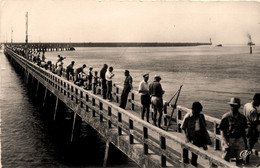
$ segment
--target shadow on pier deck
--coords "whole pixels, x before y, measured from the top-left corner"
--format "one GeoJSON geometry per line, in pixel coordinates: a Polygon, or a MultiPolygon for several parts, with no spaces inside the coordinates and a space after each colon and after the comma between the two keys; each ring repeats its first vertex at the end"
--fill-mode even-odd
{"type": "MultiPolygon", "coordinates": [[[[14,66],[23,72],[27,83],[36,84],[36,94],[41,86],[44,91],[43,95],[37,94],[42,97],[43,103],[45,106],[49,95],[56,96],[56,102],[52,120],[56,120],[59,103],[63,103],[74,112],[72,118],[73,122],[71,136],[71,142],[75,133],[75,121],[83,120],[103,136],[106,141],[106,150],[104,158],[104,168],[106,165],[109,147],[111,143],[125,154],[141,167],[153,168],[162,167],[192,167],[192,165],[183,163],[183,150],[199,154],[198,167],[237,167],[234,163],[227,162],[221,159],[221,147],[220,138],[218,127],[220,120],[209,116],[205,115],[207,122],[211,123],[212,130],[209,132],[214,144],[206,151],[191,144],[184,142],[184,136],[181,132],[180,126],[184,113],[190,110],[184,107],[178,106],[177,111],[176,121],[172,123],[169,131],[162,130],[140,119],[139,115],[140,105],[138,95],[135,91],[130,92],[128,104],[130,106],[125,110],[117,106],[120,99],[120,92],[123,88],[114,84],[113,91],[114,102],[109,102],[105,100],[99,95],[75,85],[72,81],[68,81],[64,78],[60,77],[48,70],[42,68],[15,53],[10,48],[5,48],[5,53],[14,66]]],[[[257,164],[258,156],[258,152],[255,150],[255,154],[252,158],[252,164],[246,166],[253,167],[257,164]]],[[[167,109],[171,109],[171,105],[164,108],[164,121],[167,121],[167,109]]],[[[95,89],[99,90],[96,93],[100,92],[100,87],[95,89]]]]}

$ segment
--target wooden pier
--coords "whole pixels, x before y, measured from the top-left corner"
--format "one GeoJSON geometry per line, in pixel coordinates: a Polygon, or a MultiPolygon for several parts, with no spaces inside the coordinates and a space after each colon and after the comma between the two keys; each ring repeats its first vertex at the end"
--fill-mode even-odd
{"type": "MultiPolygon", "coordinates": [[[[84,120],[101,135],[106,139],[106,149],[103,166],[106,167],[107,159],[109,157],[108,152],[111,143],[120,150],[137,164],[138,166],[147,168],[170,167],[193,167],[192,165],[183,163],[183,153],[189,150],[189,156],[191,152],[198,154],[198,167],[238,167],[233,163],[227,162],[221,158],[221,147],[220,138],[218,127],[220,120],[209,116],[205,115],[206,120],[210,124],[212,129],[209,131],[213,144],[208,150],[204,150],[195,146],[190,143],[185,143],[184,135],[181,131],[180,126],[184,114],[191,110],[181,106],[177,106],[177,118],[168,131],[163,130],[145,121],[140,118],[140,108],[141,104],[139,100],[140,94],[133,90],[129,95],[128,102],[128,108],[125,110],[118,106],[122,89],[123,86],[113,85],[113,95],[114,103],[103,99],[99,93],[101,88],[97,86],[97,93],[90,90],[86,90],[74,84],[74,82],[66,80],[66,78],[57,75],[48,70],[42,68],[30,61],[12,51],[11,48],[5,47],[5,54],[9,59],[13,66],[23,72],[27,83],[35,85],[36,91],[36,95],[42,97],[43,105],[47,106],[47,100],[50,95],[55,96],[56,100],[52,115],[55,122],[59,105],[62,102],[73,111],[71,135],[70,140],[73,141],[73,137],[75,133],[75,123],[80,120],[84,120]],[[41,95],[39,89],[44,90],[41,95]]],[[[171,104],[164,107],[164,125],[166,125],[168,114],[167,112],[172,110],[171,104]]],[[[254,159],[258,160],[258,151],[254,150],[254,159]]],[[[254,162],[250,167],[258,162],[254,162]]]]}

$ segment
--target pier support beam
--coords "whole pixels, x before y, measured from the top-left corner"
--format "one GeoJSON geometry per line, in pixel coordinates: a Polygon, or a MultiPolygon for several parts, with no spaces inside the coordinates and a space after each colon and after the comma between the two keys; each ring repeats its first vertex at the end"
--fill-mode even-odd
{"type": "Polygon", "coordinates": [[[47,87],[45,87],[45,92],[43,102],[43,108],[45,105],[45,103],[48,91],[47,87]]]}
{"type": "Polygon", "coordinates": [[[72,143],[73,139],[74,132],[75,124],[77,115],[74,111],[73,121],[71,135],[71,139],[70,139],[72,143]]]}
{"type": "Polygon", "coordinates": [[[29,82],[30,74],[28,70],[26,77],[26,83],[29,84],[29,82]]]}
{"type": "Polygon", "coordinates": [[[109,145],[110,143],[108,139],[106,142],[106,146],[104,158],[103,167],[107,167],[107,162],[109,150],[109,145]]]}
{"type": "Polygon", "coordinates": [[[37,97],[39,86],[39,81],[37,79],[37,85],[36,90],[35,97],[37,97]]]}
{"type": "Polygon", "coordinates": [[[58,103],[59,101],[58,97],[56,97],[56,101],[54,113],[54,119],[53,117],[54,122],[56,119],[56,115],[58,107],[58,103]]]}

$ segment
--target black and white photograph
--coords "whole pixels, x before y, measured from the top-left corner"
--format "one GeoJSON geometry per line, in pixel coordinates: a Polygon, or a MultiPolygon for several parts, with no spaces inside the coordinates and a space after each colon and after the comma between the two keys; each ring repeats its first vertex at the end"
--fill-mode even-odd
{"type": "Polygon", "coordinates": [[[0,0],[0,168],[89,168],[108,167],[119,168],[206,167],[239,167],[243,168],[260,167],[260,143],[259,139],[260,121],[260,1],[207,1],[147,0],[0,0]]]}

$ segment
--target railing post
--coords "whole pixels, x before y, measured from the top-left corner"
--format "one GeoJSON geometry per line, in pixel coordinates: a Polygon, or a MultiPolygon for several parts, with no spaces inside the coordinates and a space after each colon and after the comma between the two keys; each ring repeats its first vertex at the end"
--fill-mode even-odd
{"type": "MultiPolygon", "coordinates": [[[[89,95],[86,95],[86,102],[89,102],[89,95]]],[[[86,103],[86,112],[89,112],[89,107],[86,103]]]]}
{"type": "Polygon", "coordinates": [[[134,143],[134,137],[131,133],[131,130],[135,129],[134,128],[133,124],[133,120],[129,119],[129,143],[132,144],[134,143]]]}
{"type": "Polygon", "coordinates": [[[177,132],[182,132],[181,128],[181,124],[180,121],[182,118],[182,111],[178,109],[177,112],[177,132]]]}
{"type": "Polygon", "coordinates": [[[100,115],[99,113],[100,117],[100,122],[103,122],[103,113],[102,115],[103,108],[103,104],[104,103],[100,102],[99,103],[100,115]]]}
{"type": "Polygon", "coordinates": [[[120,125],[122,122],[122,115],[119,111],[118,114],[118,124],[119,122],[118,127],[118,135],[122,135],[122,129],[120,125]]]}
{"type": "MultiPolygon", "coordinates": [[[[163,114],[164,118],[163,116],[164,122],[164,126],[167,126],[167,115],[166,117],[167,113],[167,105],[164,105],[163,110],[163,112],[164,116],[163,114]]],[[[169,120],[170,123],[171,119],[171,117],[169,120]]]]}
{"type": "Polygon", "coordinates": [[[70,86],[71,85],[67,84],[67,91],[68,89],[67,93],[68,99],[70,96],[70,86]]]}
{"type": "MultiPolygon", "coordinates": [[[[95,117],[95,114],[96,112],[93,108],[92,113],[92,117],[95,117]]],[[[92,98],[92,105],[95,106],[96,102],[95,104],[95,100],[96,99],[92,98]]]]}
{"type": "Polygon", "coordinates": [[[181,146],[182,150],[182,161],[185,163],[189,163],[189,155],[188,157],[189,153],[188,150],[183,146],[181,146]]]}
{"type": "MultiPolygon", "coordinates": [[[[72,85],[71,87],[71,91],[73,94],[74,90],[74,87],[72,85]]],[[[74,97],[71,93],[71,100],[75,99],[74,98],[74,97]]]]}
{"type": "MultiPolygon", "coordinates": [[[[108,124],[108,128],[112,128],[112,121],[111,123],[110,119],[108,119],[108,123],[106,124],[108,124]]],[[[112,115],[111,108],[112,107],[108,107],[108,116],[111,116],[112,115]]]]}
{"type": "Polygon", "coordinates": [[[148,146],[145,142],[146,139],[147,141],[148,137],[148,131],[147,127],[143,127],[143,136],[144,140],[143,145],[143,151],[146,156],[148,153],[148,146]]]}
{"type": "Polygon", "coordinates": [[[116,89],[116,102],[119,103],[119,95],[118,97],[119,92],[119,88],[116,86],[115,85],[116,89]]]}
{"type": "Polygon", "coordinates": [[[131,110],[133,110],[134,112],[135,107],[134,103],[135,97],[134,93],[131,93],[131,103],[132,105],[131,110]]]}
{"type": "MultiPolygon", "coordinates": [[[[163,151],[166,150],[166,141],[165,137],[162,136],[160,137],[161,145],[160,144],[161,148],[163,151]]],[[[166,166],[166,156],[163,154],[161,154],[161,166],[164,167],[166,166]]]]}

